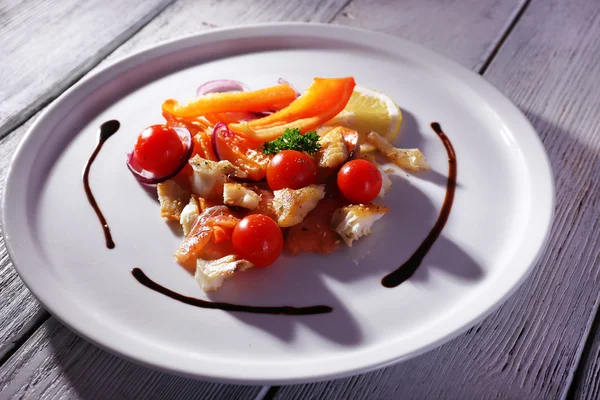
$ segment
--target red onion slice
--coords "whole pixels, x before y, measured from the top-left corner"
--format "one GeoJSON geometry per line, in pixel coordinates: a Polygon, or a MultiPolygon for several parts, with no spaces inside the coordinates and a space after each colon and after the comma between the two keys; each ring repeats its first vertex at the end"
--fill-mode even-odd
{"type": "Polygon", "coordinates": [[[228,80],[222,79],[220,80],[215,80],[209,81],[205,83],[198,87],[196,92],[196,96],[199,97],[212,93],[234,92],[237,91],[248,91],[249,89],[246,85],[241,82],[233,80],[228,80]]]}
{"type": "Polygon", "coordinates": [[[252,114],[254,118],[252,119],[257,119],[265,117],[270,115],[274,113],[275,112],[268,111],[264,111],[266,112],[254,112],[250,113],[252,114]]]}
{"type": "Polygon", "coordinates": [[[295,88],[296,87],[283,78],[280,78],[277,80],[278,84],[286,84],[293,88],[294,89],[296,93],[296,97],[298,97],[302,94],[295,88]]]}
{"type": "Polygon", "coordinates": [[[219,136],[228,137],[234,135],[228,128],[226,124],[220,122],[215,125],[212,132],[211,139],[214,153],[219,161],[223,159],[219,151],[219,147],[218,138],[219,136]]]}
{"type": "Polygon", "coordinates": [[[126,163],[128,168],[139,182],[144,184],[151,185],[157,184],[165,181],[177,175],[185,166],[193,153],[194,143],[190,132],[186,129],[182,127],[173,127],[173,128],[181,139],[183,144],[186,146],[186,150],[180,162],[174,170],[164,175],[158,176],[140,167],[138,163],[136,162],[133,151],[127,154],[127,159],[126,163]]]}

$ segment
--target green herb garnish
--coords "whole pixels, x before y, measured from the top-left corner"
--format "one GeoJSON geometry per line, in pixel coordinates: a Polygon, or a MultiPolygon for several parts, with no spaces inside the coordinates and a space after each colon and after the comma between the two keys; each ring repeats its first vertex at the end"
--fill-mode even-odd
{"type": "Polygon", "coordinates": [[[284,150],[294,150],[309,153],[307,154],[312,154],[318,151],[321,147],[318,134],[314,131],[309,131],[302,135],[298,128],[291,129],[287,128],[282,136],[272,141],[264,143],[263,149],[263,153],[269,155],[276,154],[284,150]]]}

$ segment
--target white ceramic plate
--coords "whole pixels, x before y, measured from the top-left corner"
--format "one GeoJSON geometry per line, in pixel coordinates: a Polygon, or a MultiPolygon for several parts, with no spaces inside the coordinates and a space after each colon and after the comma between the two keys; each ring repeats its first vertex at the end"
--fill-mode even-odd
{"type": "Polygon", "coordinates": [[[215,30],[158,45],[109,65],[75,85],[51,105],[30,129],[14,157],[5,186],[2,215],[5,240],[12,259],[23,281],[50,312],[81,335],[115,353],[150,366],[190,376],[237,383],[287,383],[328,379],[362,372],[407,359],[435,347],[468,328],[504,301],[523,281],[543,247],[553,216],[553,182],[546,154],[534,130],[520,111],[481,77],[448,60],[418,46],[390,36],[337,26],[294,24],[275,24],[215,30]],[[189,275],[171,257],[181,238],[160,219],[156,200],[140,187],[125,166],[125,157],[139,132],[148,125],[162,122],[160,107],[165,98],[190,99],[201,82],[219,78],[238,79],[253,88],[270,86],[282,76],[304,91],[315,76],[333,77],[353,75],[358,84],[389,94],[403,109],[404,122],[397,146],[421,148],[432,166],[432,172],[409,176],[400,172],[383,203],[393,211],[375,225],[372,236],[330,256],[310,255],[286,256],[270,268],[245,272],[208,297],[189,275]],[[458,184],[453,208],[445,228],[415,276],[395,289],[383,288],[380,279],[406,260],[432,228],[444,198],[448,163],[445,148],[428,124],[439,121],[455,147],[458,163],[458,184]],[[188,296],[251,305],[329,305],[335,309],[331,314],[295,317],[223,312],[197,308],[174,301],[139,284],[129,272],[136,266],[157,282],[188,296]],[[98,220],[86,199],[81,180],[83,166],[96,144],[98,126],[111,118],[121,121],[121,129],[106,143],[91,170],[89,183],[110,225],[117,248],[108,251],[98,220]]]}

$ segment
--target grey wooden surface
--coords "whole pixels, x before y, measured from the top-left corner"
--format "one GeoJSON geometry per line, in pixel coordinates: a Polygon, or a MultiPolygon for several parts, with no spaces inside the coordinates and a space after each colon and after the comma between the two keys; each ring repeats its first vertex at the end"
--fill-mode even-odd
{"type": "MultiPolygon", "coordinates": [[[[320,21],[368,28],[407,38],[448,56],[482,74],[521,107],[540,134],[551,159],[557,186],[557,213],[549,248],[524,286],[497,312],[462,336],[432,352],[393,367],[352,378],[314,384],[283,387],[272,391],[277,399],[472,398],[548,399],[565,397],[598,398],[600,337],[597,327],[590,333],[600,295],[599,214],[600,100],[600,3],[596,0],[542,0],[520,1],[439,0],[381,1],[366,0],[292,1],[174,1],[123,1],[112,10],[97,1],[0,1],[0,76],[12,78],[0,85],[0,134],[8,135],[0,140],[0,178],[2,182],[12,153],[35,116],[26,120],[106,57],[118,57],[165,39],[222,25],[281,20],[320,21]],[[38,64],[19,69],[8,60],[44,60],[38,64]],[[99,17],[129,14],[123,18],[113,18],[106,28],[99,17]],[[62,44],[46,55],[49,41],[62,44]],[[29,28],[27,21],[44,21],[29,28]],[[32,84],[33,77],[41,77],[39,85],[32,84]]],[[[17,277],[0,239],[0,398],[261,398],[262,388],[214,384],[171,376],[134,365],[86,342],[47,314],[17,277]]]]}
{"type": "Polygon", "coordinates": [[[33,113],[63,92],[101,59],[110,53],[137,30],[160,13],[170,0],[121,1],[107,7],[104,0],[74,1],[13,1],[0,3],[0,75],[2,79],[2,87],[0,91],[0,136],[4,135],[30,117],[33,113]]]}

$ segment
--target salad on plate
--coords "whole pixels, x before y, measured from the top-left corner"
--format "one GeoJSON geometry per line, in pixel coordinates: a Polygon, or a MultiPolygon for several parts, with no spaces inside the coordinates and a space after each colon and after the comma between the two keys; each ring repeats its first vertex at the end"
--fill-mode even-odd
{"type": "Polygon", "coordinates": [[[343,246],[352,246],[354,242],[371,233],[372,225],[391,210],[377,203],[393,185],[388,173],[377,161],[377,152],[401,168],[412,171],[429,169],[422,153],[417,149],[399,149],[392,144],[400,129],[402,115],[396,103],[384,94],[356,85],[353,77],[338,78],[316,78],[303,94],[282,78],[272,87],[251,90],[241,82],[230,80],[210,81],[199,87],[194,99],[183,103],[170,98],[161,105],[165,124],[150,126],[141,132],[127,158],[127,165],[139,182],[146,185],[156,185],[161,217],[180,223],[184,238],[174,253],[175,260],[195,275],[195,279],[205,291],[216,290],[228,279],[249,268],[261,268],[274,264],[283,253],[296,255],[302,252],[331,253],[343,246]]]}

